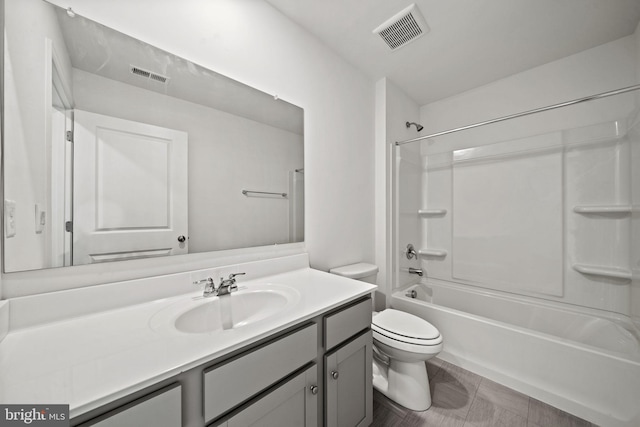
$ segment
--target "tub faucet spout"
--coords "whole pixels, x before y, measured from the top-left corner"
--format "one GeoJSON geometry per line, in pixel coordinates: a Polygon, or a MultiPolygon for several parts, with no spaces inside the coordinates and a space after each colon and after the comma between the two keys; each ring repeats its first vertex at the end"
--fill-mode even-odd
{"type": "Polygon", "coordinates": [[[421,277],[423,276],[423,270],[421,269],[413,268],[409,268],[409,270],[408,270],[410,274],[416,274],[421,277]]]}

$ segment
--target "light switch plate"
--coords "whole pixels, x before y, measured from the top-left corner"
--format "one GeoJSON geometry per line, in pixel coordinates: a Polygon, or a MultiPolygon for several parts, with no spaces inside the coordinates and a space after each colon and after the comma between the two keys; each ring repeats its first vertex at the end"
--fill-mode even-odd
{"type": "Polygon", "coordinates": [[[46,212],[43,208],[43,205],[40,203],[36,203],[35,206],[35,232],[38,234],[42,233],[44,226],[46,222],[46,212]]]}
{"type": "Polygon", "coordinates": [[[10,238],[16,236],[16,202],[12,200],[5,199],[4,208],[5,206],[4,224],[5,222],[5,238],[10,238]]]}

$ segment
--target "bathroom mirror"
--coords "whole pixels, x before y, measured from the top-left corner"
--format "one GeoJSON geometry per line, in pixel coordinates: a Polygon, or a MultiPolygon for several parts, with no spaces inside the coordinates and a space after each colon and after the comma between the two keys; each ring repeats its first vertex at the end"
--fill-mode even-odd
{"type": "Polygon", "coordinates": [[[59,267],[298,242],[304,239],[303,109],[248,86],[42,0],[5,1],[3,70],[4,272],[11,272],[59,267]]]}

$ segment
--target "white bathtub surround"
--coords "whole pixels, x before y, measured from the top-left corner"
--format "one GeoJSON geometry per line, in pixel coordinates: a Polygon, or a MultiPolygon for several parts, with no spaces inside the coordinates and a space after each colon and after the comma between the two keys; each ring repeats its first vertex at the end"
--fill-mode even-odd
{"type": "Polygon", "coordinates": [[[0,401],[7,403],[41,402],[70,404],[71,416],[76,416],[235,350],[346,302],[371,293],[376,286],[335,276],[309,268],[306,254],[275,260],[233,265],[191,273],[183,273],[9,300],[12,307],[12,327],[0,346],[0,365],[3,371],[0,386],[0,401]],[[244,291],[256,291],[270,284],[285,287],[297,294],[284,309],[268,318],[220,333],[197,334],[178,332],[167,313],[183,310],[193,298],[195,307],[202,296],[202,290],[191,284],[193,280],[209,276],[218,277],[245,271],[245,276],[238,276],[239,290],[231,298],[244,291]],[[28,313],[43,311],[31,320],[28,313]]]}
{"type": "Polygon", "coordinates": [[[640,336],[630,320],[624,316],[576,307],[572,311],[553,303],[541,303],[531,298],[510,296],[496,291],[476,290],[435,280],[429,280],[412,287],[395,292],[392,297],[392,307],[417,315],[438,326],[444,338],[444,350],[438,357],[604,427],[631,427],[640,424],[640,409],[636,403],[640,393],[640,336]],[[409,290],[416,290],[416,299],[406,295],[409,290]]]}
{"type": "MultiPolygon", "coordinates": [[[[421,266],[434,278],[626,314],[630,313],[631,247],[631,174],[630,149],[637,144],[624,118],[613,121],[505,141],[421,157],[424,163],[421,181],[415,178],[415,167],[406,166],[400,172],[406,179],[421,182],[427,194],[421,201],[428,209],[446,211],[438,216],[414,215],[422,218],[421,226],[412,228],[421,236],[415,243],[422,255],[421,266]]],[[[410,234],[411,222],[400,225],[400,234],[410,234]]]]}

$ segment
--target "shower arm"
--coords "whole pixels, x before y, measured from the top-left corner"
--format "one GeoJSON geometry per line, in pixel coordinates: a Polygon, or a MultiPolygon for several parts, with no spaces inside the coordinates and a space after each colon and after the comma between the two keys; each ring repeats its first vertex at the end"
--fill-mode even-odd
{"type": "Polygon", "coordinates": [[[412,122],[407,121],[405,124],[406,128],[410,128],[412,125],[416,127],[416,131],[418,132],[422,131],[424,127],[418,123],[412,122]]]}
{"type": "Polygon", "coordinates": [[[489,120],[457,128],[431,134],[402,141],[396,141],[394,145],[398,146],[431,138],[445,135],[482,126],[496,123],[533,114],[552,110],[585,102],[634,91],[640,90],[640,84],[631,86],[611,91],[585,97],[547,106],[509,115],[499,118],[489,120]]]}

